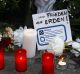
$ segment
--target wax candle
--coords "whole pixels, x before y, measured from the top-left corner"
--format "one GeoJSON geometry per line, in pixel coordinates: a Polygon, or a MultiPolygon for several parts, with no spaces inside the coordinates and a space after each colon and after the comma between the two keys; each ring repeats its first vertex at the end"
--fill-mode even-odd
{"type": "Polygon", "coordinates": [[[27,69],[27,63],[26,50],[24,49],[16,49],[15,52],[15,66],[17,71],[22,72],[26,71],[27,69]]]}
{"type": "Polygon", "coordinates": [[[61,56],[58,63],[57,68],[58,69],[62,70],[67,69],[66,61],[65,61],[63,56],[61,56]]]}
{"type": "Polygon", "coordinates": [[[62,66],[66,65],[66,62],[64,61],[64,57],[61,57],[61,58],[58,63],[61,67],[62,66]]]}
{"type": "Polygon", "coordinates": [[[37,34],[36,30],[32,29],[27,29],[24,31],[23,40],[23,48],[27,50],[27,57],[30,58],[34,57],[36,52],[36,44],[37,38],[37,34]]]}
{"type": "Polygon", "coordinates": [[[54,74],[54,55],[52,53],[46,52],[42,54],[42,74],[54,74]]]}
{"type": "Polygon", "coordinates": [[[58,63],[61,67],[62,66],[66,65],[66,62],[62,61],[58,61],[60,62],[58,63]]]}
{"type": "Polygon", "coordinates": [[[4,65],[5,67],[4,62],[4,50],[1,46],[0,48],[0,70],[4,69],[4,65]]]}

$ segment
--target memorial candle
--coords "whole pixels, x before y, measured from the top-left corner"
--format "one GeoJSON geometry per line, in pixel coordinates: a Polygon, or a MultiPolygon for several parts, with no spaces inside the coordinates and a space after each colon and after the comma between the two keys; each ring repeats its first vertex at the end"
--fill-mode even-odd
{"type": "Polygon", "coordinates": [[[4,69],[4,50],[1,46],[0,49],[0,70],[4,69]]]}
{"type": "Polygon", "coordinates": [[[17,71],[22,72],[26,71],[27,69],[27,61],[26,54],[26,50],[24,49],[17,49],[15,52],[15,66],[17,71]]]}
{"type": "Polygon", "coordinates": [[[46,52],[42,54],[42,74],[54,74],[54,55],[52,53],[46,52]]]}
{"type": "Polygon", "coordinates": [[[61,67],[62,66],[66,65],[66,61],[65,63],[64,58],[63,56],[59,61],[58,63],[61,67]]]}
{"type": "Polygon", "coordinates": [[[60,57],[59,61],[57,65],[57,69],[58,69],[62,70],[67,69],[66,57],[65,59],[64,56],[60,56],[60,57]]]}
{"type": "Polygon", "coordinates": [[[30,58],[34,57],[36,52],[36,45],[37,37],[37,33],[35,29],[27,29],[24,31],[23,38],[23,48],[27,50],[27,57],[30,58]]]}

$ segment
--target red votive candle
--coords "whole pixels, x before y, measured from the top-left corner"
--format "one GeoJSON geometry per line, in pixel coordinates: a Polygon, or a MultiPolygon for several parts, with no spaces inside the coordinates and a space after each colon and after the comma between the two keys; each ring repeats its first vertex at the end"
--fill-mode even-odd
{"type": "Polygon", "coordinates": [[[27,70],[27,60],[26,53],[27,53],[25,49],[16,49],[15,52],[15,66],[17,71],[19,72],[23,72],[27,70]]]}
{"type": "Polygon", "coordinates": [[[54,55],[52,53],[46,52],[42,54],[42,74],[54,74],[54,55]]]}
{"type": "Polygon", "coordinates": [[[4,48],[0,47],[0,70],[4,69],[4,48]]]}

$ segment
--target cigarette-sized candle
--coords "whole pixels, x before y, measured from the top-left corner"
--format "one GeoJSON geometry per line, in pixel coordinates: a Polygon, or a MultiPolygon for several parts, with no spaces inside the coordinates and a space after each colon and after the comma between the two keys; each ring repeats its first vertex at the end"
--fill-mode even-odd
{"type": "Polygon", "coordinates": [[[15,52],[15,66],[17,71],[22,72],[26,71],[27,69],[27,63],[26,50],[24,49],[16,49],[15,52]]]}
{"type": "Polygon", "coordinates": [[[42,74],[54,74],[54,55],[52,53],[46,52],[42,54],[42,74]]]}
{"type": "Polygon", "coordinates": [[[2,47],[0,47],[0,70],[4,69],[5,64],[4,63],[4,48],[2,47]]]}
{"type": "Polygon", "coordinates": [[[27,57],[30,58],[34,57],[36,52],[36,45],[37,37],[37,33],[35,29],[27,29],[24,31],[23,40],[23,48],[27,50],[27,57]]]}

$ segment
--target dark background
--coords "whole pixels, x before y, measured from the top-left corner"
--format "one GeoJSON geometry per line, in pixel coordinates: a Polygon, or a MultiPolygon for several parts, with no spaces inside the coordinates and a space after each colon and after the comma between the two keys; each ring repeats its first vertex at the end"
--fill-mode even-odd
{"type": "MultiPolygon", "coordinates": [[[[3,25],[3,23],[8,23],[10,25],[14,25],[17,29],[20,25],[21,26],[27,25],[28,28],[33,27],[32,14],[35,14],[37,9],[36,8],[34,4],[35,0],[0,0],[0,25],[3,25]]],[[[75,29],[73,28],[80,28],[79,24],[80,26],[80,0],[65,0],[63,3],[63,0],[56,0],[56,2],[54,6],[55,11],[56,10],[65,9],[71,5],[70,11],[71,9],[70,13],[74,16],[73,19],[70,15],[70,23],[73,30],[75,29]],[[74,5],[75,7],[77,9],[74,9],[74,5]]]]}
{"type": "Polygon", "coordinates": [[[35,13],[36,13],[36,7],[34,5],[34,1],[32,0],[3,0],[1,1],[0,2],[0,24],[1,22],[0,26],[3,22],[4,23],[12,24],[16,27],[27,25],[29,27],[33,27],[32,22],[32,14],[35,13]],[[33,2],[31,3],[30,1],[31,1],[33,2]]]}

